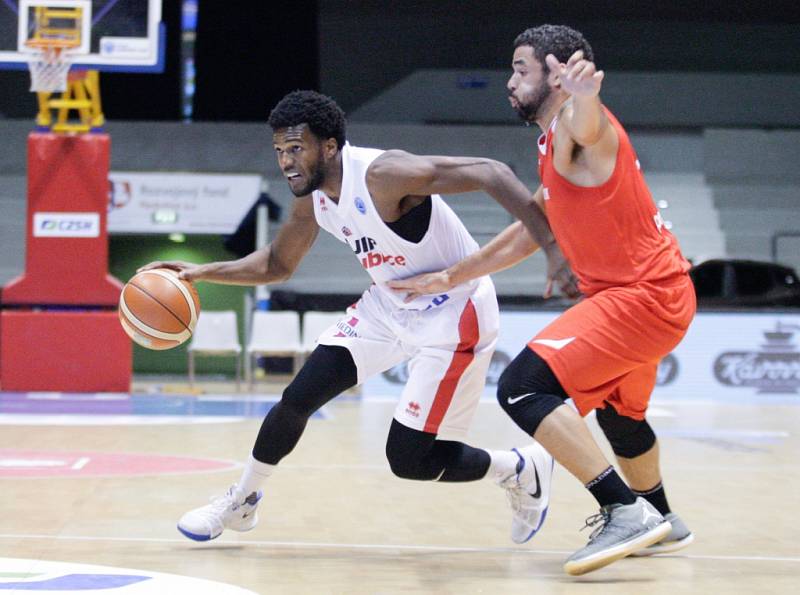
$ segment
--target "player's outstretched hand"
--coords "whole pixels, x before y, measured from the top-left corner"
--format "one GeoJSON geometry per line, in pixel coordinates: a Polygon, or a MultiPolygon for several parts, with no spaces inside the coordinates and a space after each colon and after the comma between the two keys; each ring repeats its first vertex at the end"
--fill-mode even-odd
{"type": "Polygon", "coordinates": [[[574,96],[592,97],[598,95],[600,91],[604,74],[603,70],[597,70],[594,62],[584,59],[583,50],[577,50],[569,59],[566,64],[561,64],[553,54],[548,54],[545,59],[548,67],[559,74],[561,85],[566,92],[574,96]]]}
{"type": "Polygon", "coordinates": [[[440,294],[452,289],[454,285],[451,281],[449,275],[445,270],[440,272],[426,273],[404,279],[390,281],[386,284],[392,289],[399,292],[407,291],[404,301],[406,304],[421,296],[421,295],[440,294]]]}
{"type": "Polygon", "coordinates": [[[179,278],[189,281],[196,280],[199,274],[201,266],[183,261],[154,261],[143,266],[136,270],[139,272],[160,268],[164,268],[176,271],[178,274],[179,278]]]}
{"type": "Polygon", "coordinates": [[[546,299],[552,296],[554,285],[557,285],[562,294],[572,299],[576,299],[580,297],[581,293],[578,287],[577,280],[572,271],[566,259],[558,247],[554,245],[554,247],[546,251],[547,265],[547,280],[545,290],[543,296],[546,299]]]}

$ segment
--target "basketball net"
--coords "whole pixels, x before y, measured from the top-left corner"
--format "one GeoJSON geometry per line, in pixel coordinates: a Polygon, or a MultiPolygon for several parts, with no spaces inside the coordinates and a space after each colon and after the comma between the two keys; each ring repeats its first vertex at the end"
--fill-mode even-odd
{"type": "Polygon", "coordinates": [[[67,88],[67,79],[71,64],[71,59],[64,47],[48,45],[35,47],[35,56],[28,64],[31,77],[30,92],[65,92],[67,88]]]}

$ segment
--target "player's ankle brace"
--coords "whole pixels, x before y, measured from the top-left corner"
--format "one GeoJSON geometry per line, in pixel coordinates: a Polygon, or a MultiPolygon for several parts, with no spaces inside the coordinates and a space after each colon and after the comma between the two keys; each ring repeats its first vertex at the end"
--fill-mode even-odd
{"type": "Polygon", "coordinates": [[[597,421],[609,442],[615,455],[625,458],[635,458],[649,451],[656,442],[656,436],[649,424],[646,420],[637,420],[618,414],[612,405],[608,405],[603,409],[596,409],[596,415],[597,421]]]}

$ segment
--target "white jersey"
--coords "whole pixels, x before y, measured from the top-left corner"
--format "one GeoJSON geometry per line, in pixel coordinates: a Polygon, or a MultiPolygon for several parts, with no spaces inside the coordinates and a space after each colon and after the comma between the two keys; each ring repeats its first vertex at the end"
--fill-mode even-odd
{"type": "Polygon", "coordinates": [[[341,193],[337,204],[321,191],[313,191],[315,218],[321,227],[349,246],[373,280],[378,290],[398,308],[423,310],[442,305],[446,302],[472,294],[479,284],[478,279],[461,284],[439,296],[422,296],[407,304],[403,302],[404,295],[385,286],[388,281],[446,269],[479,249],[478,245],[452,210],[439,195],[431,195],[432,207],[428,230],[420,242],[414,243],[400,237],[383,221],[374,205],[366,184],[367,167],[384,151],[376,149],[355,147],[346,142],[342,150],[343,171],[341,193]]]}

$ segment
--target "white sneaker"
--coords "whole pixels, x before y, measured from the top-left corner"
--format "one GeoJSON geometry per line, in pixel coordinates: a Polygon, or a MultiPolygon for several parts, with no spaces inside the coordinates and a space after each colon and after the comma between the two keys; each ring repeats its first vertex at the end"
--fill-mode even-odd
{"type": "Polygon", "coordinates": [[[212,499],[211,504],[189,511],[182,516],[177,525],[178,530],[188,538],[197,541],[206,541],[218,537],[226,528],[241,532],[248,531],[254,528],[258,521],[257,508],[259,502],[263,495],[261,491],[251,493],[244,501],[237,502],[234,495],[236,487],[235,483],[226,494],[212,499]]]}
{"type": "Polygon", "coordinates": [[[505,489],[513,513],[512,518],[511,537],[514,542],[520,544],[527,542],[538,532],[545,520],[548,508],[552,474],[554,466],[554,459],[537,441],[530,445],[519,449],[512,449],[520,459],[514,473],[498,481],[498,485],[505,489]]]}

